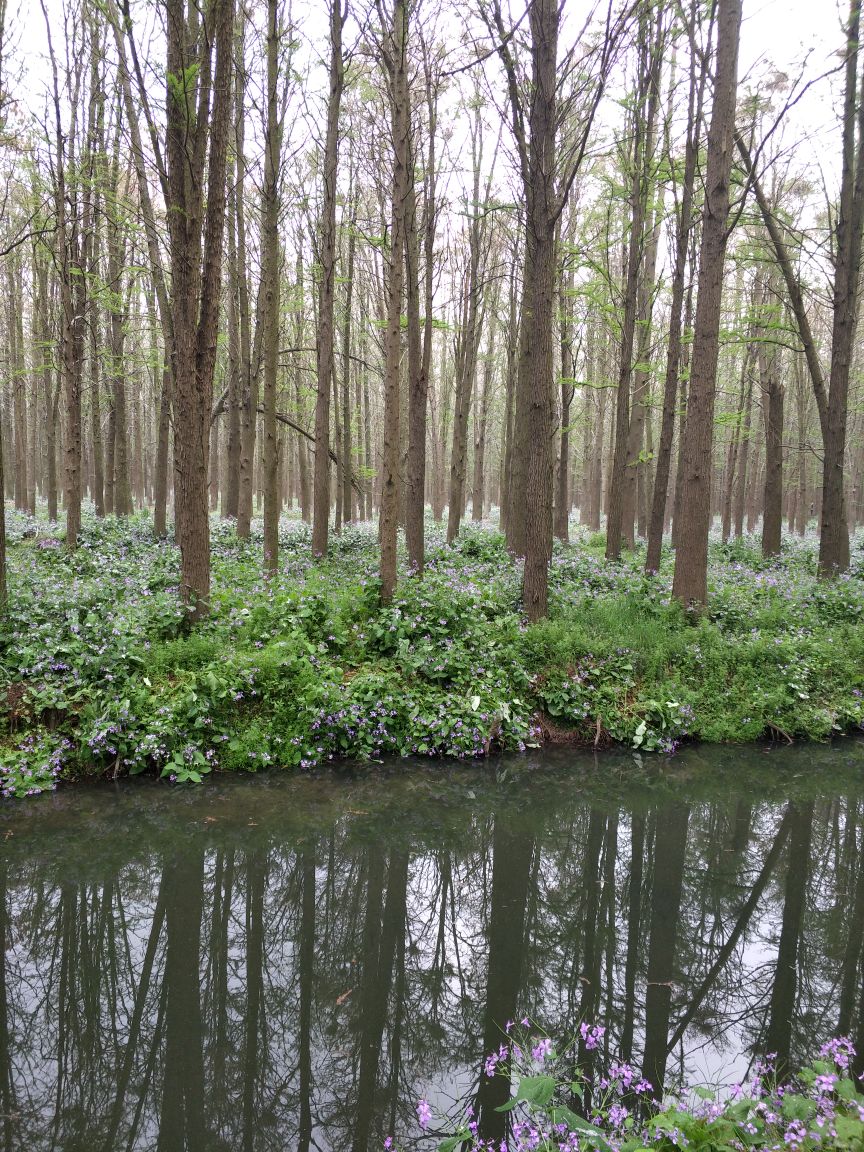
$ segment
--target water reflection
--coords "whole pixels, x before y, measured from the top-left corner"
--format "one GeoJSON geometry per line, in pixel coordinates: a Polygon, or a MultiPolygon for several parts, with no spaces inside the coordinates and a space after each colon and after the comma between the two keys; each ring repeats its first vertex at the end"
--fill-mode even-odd
{"type": "Polygon", "coordinates": [[[227,783],[194,794],[143,787],[86,791],[4,811],[0,825],[0,1135],[4,1149],[193,1152],[380,1148],[385,1133],[412,1133],[418,1094],[455,1109],[475,1094],[482,1127],[489,1136],[503,1134],[502,1080],[482,1077],[483,1055],[498,1046],[505,1023],[527,1015],[549,1029],[575,1031],[581,1018],[605,1024],[604,1051],[579,1050],[583,1068],[612,1055],[635,1060],[657,1086],[688,1075],[734,1078],[754,1052],[773,1050],[785,1065],[836,1031],[864,1034],[861,1002],[864,907],[862,749],[851,745],[844,753],[746,754],[689,754],[676,762],[673,785],[621,783],[615,759],[603,760],[604,779],[593,784],[568,771],[524,769],[504,781],[476,772],[415,772],[388,780],[263,780],[227,783]],[[814,790],[820,756],[832,782],[814,790]]]}

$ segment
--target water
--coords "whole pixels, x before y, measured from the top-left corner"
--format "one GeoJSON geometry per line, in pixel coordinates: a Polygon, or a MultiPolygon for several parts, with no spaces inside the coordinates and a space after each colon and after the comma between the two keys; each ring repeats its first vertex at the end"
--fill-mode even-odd
{"type": "Polygon", "coordinates": [[[629,1051],[653,1080],[731,1083],[766,1046],[794,1062],[839,1030],[859,1031],[864,917],[864,744],[847,741],[828,748],[688,749],[670,762],[621,755],[546,754],[489,769],[410,765],[338,775],[225,779],[191,791],[142,782],[86,787],[4,808],[0,816],[0,938],[3,950],[0,992],[0,1143],[5,1150],[174,1150],[377,1149],[390,1131],[409,1147],[416,1138],[414,1107],[421,1094],[455,1115],[484,1082],[480,1103],[488,1119],[495,1100],[480,1074],[484,1052],[499,1043],[504,1022],[526,1016],[558,1037],[585,1019],[605,1024],[609,1054],[629,1051]]]}

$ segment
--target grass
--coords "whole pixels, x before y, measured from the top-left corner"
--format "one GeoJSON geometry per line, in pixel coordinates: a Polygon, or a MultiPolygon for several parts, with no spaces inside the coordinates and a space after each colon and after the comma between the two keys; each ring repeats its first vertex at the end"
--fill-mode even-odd
{"type": "Polygon", "coordinates": [[[157,773],[178,781],[195,781],[213,770],[310,767],[338,758],[377,759],[387,755],[478,757],[554,739],[586,744],[619,743],[668,754],[683,740],[825,739],[861,725],[864,714],[864,537],[855,537],[851,573],[829,584],[816,580],[816,541],[786,538],[782,556],[766,564],[753,538],[710,548],[710,612],[694,623],[671,598],[671,557],[655,579],[643,575],[641,550],[612,567],[603,561],[601,537],[581,535],[569,546],[556,545],[550,576],[550,619],[529,627],[519,608],[520,571],[492,526],[466,528],[453,548],[446,548],[440,528],[429,523],[428,568],[422,582],[402,572],[397,597],[389,608],[379,605],[376,532],[372,525],[353,526],[334,539],[326,562],[311,564],[309,528],[287,517],[281,524],[280,576],[268,585],[260,574],[260,523],[249,542],[237,541],[232,524],[212,521],[213,589],[211,618],[191,632],[177,594],[180,555],[170,542],[155,542],[146,515],[121,522],[86,516],[79,551],[69,556],[51,527],[8,513],[10,610],[0,635],[3,723],[0,751],[0,791],[7,796],[27,795],[85,775],[157,773]]]}

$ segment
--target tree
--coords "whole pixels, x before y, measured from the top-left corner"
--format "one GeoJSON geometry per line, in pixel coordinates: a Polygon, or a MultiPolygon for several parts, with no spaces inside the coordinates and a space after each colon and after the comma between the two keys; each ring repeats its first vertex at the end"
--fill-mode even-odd
{"type": "Polygon", "coordinates": [[[862,229],[864,225],[864,102],[859,75],[859,40],[861,17],[861,0],[850,0],[846,45],[845,80],[842,117],[842,157],[840,197],[836,223],[832,304],[831,364],[828,391],[827,418],[823,431],[823,484],[820,535],[819,568],[823,576],[833,576],[849,567],[849,536],[844,493],[844,475],[848,414],[849,377],[859,308],[862,244],[862,229]]]}
{"type": "Polygon", "coordinates": [[[175,486],[176,524],[181,553],[181,595],[193,621],[208,611],[210,590],[208,483],[208,447],[219,310],[233,55],[233,0],[217,0],[202,14],[193,0],[166,0],[166,150],[169,199],[167,205],[171,275],[171,308],[174,343],[173,351],[175,486]]]}
{"type": "Polygon", "coordinates": [[[711,458],[724,259],[728,237],[729,191],[734,130],[738,51],[742,9],[741,0],[718,0],[716,66],[711,121],[708,135],[705,203],[699,259],[698,286],[691,372],[684,439],[681,446],[684,484],[680,496],[680,519],[672,592],[686,606],[706,604],[707,598],[708,533],[710,522],[711,458]]]}
{"type": "Polygon", "coordinates": [[[54,150],[50,161],[55,219],[55,258],[60,286],[61,326],[60,347],[66,421],[65,444],[64,497],[66,509],[66,547],[71,551],[77,547],[81,521],[82,481],[82,416],[81,401],[86,290],[85,264],[80,226],[78,190],[74,183],[70,187],[67,177],[75,163],[77,107],[81,88],[82,53],[75,62],[76,74],[68,77],[70,131],[64,132],[58,68],[45,1],[40,1],[47,32],[52,78],[52,89],[54,150]]]}
{"type": "Polygon", "coordinates": [[[408,441],[405,474],[405,532],[409,566],[414,573],[422,575],[425,559],[424,520],[426,477],[427,410],[433,338],[434,250],[438,210],[436,193],[437,183],[436,137],[438,118],[437,104],[440,81],[430,47],[421,28],[420,34],[423,62],[427,143],[423,173],[423,217],[420,221],[420,204],[414,172],[421,153],[419,145],[421,133],[409,124],[409,148],[411,161],[408,168],[409,194],[405,206],[405,257],[408,358],[408,441]],[[425,313],[422,325],[422,345],[420,315],[421,293],[420,262],[421,236],[424,265],[422,288],[425,313]]]}
{"type": "Polygon", "coordinates": [[[582,69],[576,72],[572,56],[568,56],[565,76],[579,76],[574,88],[559,101],[558,46],[560,11],[556,0],[534,0],[528,11],[531,69],[530,81],[522,85],[510,34],[504,23],[500,0],[492,0],[491,9],[481,6],[505,73],[510,116],[525,204],[525,238],[519,356],[507,525],[509,549],[516,555],[524,555],[523,602],[529,620],[545,617],[547,608],[548,570],[552,541],[554,391],[553,376],[553,332],[555,324],[556,238],[558,221],[584,157],[588,137],[623,26],[622,20],[614,20],[610,3],[599,48],[587,47],[582,69]],[[556,152],[559,125],[566,120],[569,129],[560,154],[556,152]]]}
{"type": "Polygon", "coordinates": [[[344,84],[344,66],[342,37],[345,15],[341,0],[330,0],[330,56],[326,130],[323,163],[323,194],[317,253],[319,268],[318,305],[318,328],[316,342],[317,386],[315,413],[315,456],[313,486],[313,512],[312,553],[317,556],[326,555],[331,501],[329,444],[330,428],[330,397],[334,379],[335,341],[334,307],[336,270],[336,216],[340,110],[344,84]]]}
{"type": "MultiPolygon", "coordinates": [[[[659,80],[662,57],[663,15],[659,5],[652,28],[649,5],[641,5],[639,21],[639,73],[632,119],[630,218],[624,287],[624,299],[619,356],[619,377],[616,401],[615,444],[612,467],[607,526],[606,559],[615,561],[620,557],[622,534],[625,530],[625,500],[630,484],[627,472],[634,473],[637,447],[631,444],[631,391],[633,375],[636,326],[651,291],[644,282],[649,273],[646,251],[654,158],[654,141],[659,100],[659,80]]],[[[628,535],[632,535],[633,501],[629,507],[630,529],[628,535]]],[[[645,331],[644,316],[639,336],[645,331]]],[[[631,477],[635,489],[635,473],[631,477]]]]}
{"type": "Polygon", "coordinates": [[[390,111],[390,131],[393,163],[389,245],[387,257],[385,353],[384,360],[384,434],[380,515],[379,520],[381,598],[384,603],[390,603],[396,587],[399,479],[401,322],[404,278],[405,214],[410,188],[408,168],[410,160],[410,112],[407,67],[408,25],[409,20],[406,0],[393,0],[392,15],[388,21],[383,0],[378,0],[378,10],[381,23],[380,59],[386,77],[390,111]]]}
{"type": "Polygon", "coordinates": [[[278,454],[276,401],[280,323],[280,252],[279,229],[280,179],[284,108],[279,108],[278,77],[281,5],[278,0],[268,0],[267,10],[266,65],[266,121],[264,143],[264,179],[261,196],[262,291],[264,303],[263,327],[264,413],[264,564],[266,573],[273,574],[278,570],[279,520],[281,501],[278,489],[278,454]]]}

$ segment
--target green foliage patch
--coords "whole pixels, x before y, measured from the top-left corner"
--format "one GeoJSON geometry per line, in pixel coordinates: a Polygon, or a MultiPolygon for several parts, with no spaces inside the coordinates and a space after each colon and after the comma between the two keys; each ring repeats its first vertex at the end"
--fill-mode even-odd
{"type": "Polygon", "coordinates": [[[683,738],[717,742],[832,737],[864,722],[864,538],[855,538],[851,572],[830,583],[817,581],[815,543],[788,538],[781,557],[763,561],[755,539],[711,544],[710,611],[695,622],[672,600],[670,558],[656,577],[644,576],[640,551],[607,566],[593,536],[556,548],[550,573],[550,619],[529,627],[520,608],[520,566],[508,556],[502,535],[486,527],[467,527],[451,549],[430,522],[427,572],[421,581],[402,570],[393,604],[380,605],[376,530],[368,525],[348,528],[333,540],[327,561],[311,564],[309,527],[285,518],[280,529],[280,573],[271,583],[262,579],[260,524],[249,541],[238,541],[232,523],[212,522],[213,588],[211,617],[192,632],[178,598],[179,554],[171,542],[154,542],[148,517],[119,521],[86,516],[79,549],[72,555],[43,526],[13,515],[10,521],[10,612],[0,631],[0,791],[7,796],[29,795],[82,775],[157,773],[176,781],[196,781],[214,770],[256,770],[265,766],[309,768],[340,758],[378,760],[387,755],[482,757],[554,738],[587,745],[617,742],[645,751],[671,752],[683,738]]]}

